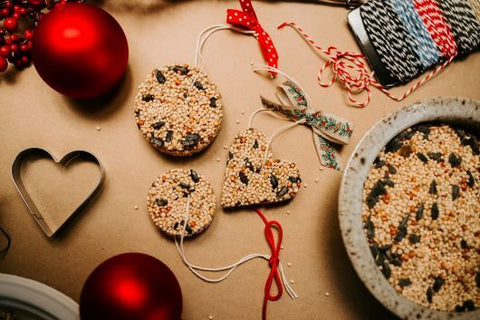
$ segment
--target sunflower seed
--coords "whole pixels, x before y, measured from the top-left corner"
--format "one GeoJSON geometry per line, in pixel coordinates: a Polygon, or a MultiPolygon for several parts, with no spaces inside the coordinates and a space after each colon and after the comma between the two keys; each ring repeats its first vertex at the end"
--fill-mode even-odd
{"type": "Polygon", "coordinates": [[[199,182],[199,180],[200,180],[197,172],[192,169],[190,171],[190,175],[192,179],[195,183],[199,182]]]}
{"type": "Polygon", "coordinates": [[[204,88],[202,84],[200,83],[202,82],[196,81],[195,80],[194,85],[195,87],[200,90],[204,90],[204,88]]]}
{"type": "Polygon", "coordinates": [[[393,165],[389,164],[387,166],[390,173],[392,174],[396,174],[397,172],[397,170],[393,165]]]}
{"type": "Polygon", "coordinates": [[[420,236],[416,234],[412,234],[408,237],[409,241],[413,244],[417,244],[416,243],[420,242],[420,236]]]}
{"type": "Polygon", "coordinates": [[[157,79],[158,83],[163,84],[166,82],[166,78],[165,77],[161,71],[157,69],[154,70],[154,71],[156,79],[157,79]]]}
{"type": "Polygon", "coordinates": [[[173,138],[173,131],[169,130],[169,132],[168,130],[165,138],[165,142],[171,142],[173,138]]]}
{"type": "Polygon", "coordinates": [[[277,197],[282,197],[288,192],[288,188],[285,186],[283,186],[277,193],[277,197]]]}
{"type": "Polygon", "coordinates": [[[403,142],[398,139],[395,138],[389,142],[385,147],[385,152],[395,152],[400,149],[403,145],[403,142]]]}
{"type": "Polygon", "coordinates": [[[433,291],[431,287],[429,287],[426,292],[427,301],[430,303],[432,303],[433,295],[433,291]]]}
{"type": "Polygon", "coordinates": [[[439,215],[439,211],[438,204],[435,202],[434,202],[431,209],[431,216],[432,220],[434,220],[438,219],[439,215]]]}
{"type": "Polygon", "coordinates": [[[452,168],[453,167],[458,167],[462,162],[462,161],[461,157],[457,156],[454,152],[450,153],[448,160],[452,168]]]}
{"type": "Polygon", "coordinates": [[[382,266],[382,272],[385,278],[388,279],[391,277],[391,270],[389,265],[388,262],[384,261],[383,265],[382,266]]]}
{"type": "Polygon", "coordinates": [[[405,279],[400,279],[398,283],[400,287],[404,288],[405,287],[411,285],[411,280],[407,278],[403,278],[405,279]]]}
{"type": "Polygon", "coordinates": [[[445,282],[445,280],[439,277],[436,277],[434,281],[433,287],[433,291],[435,292],[439,292],[441,288],[445,282]]]}
{"type": "Polygon", "coordinates": [[[417,157],[423,162],[425,163],[428,162],[428,159],[423,153],[419,152],[415,154],[417,155],[417,157]]]}
{"type": "Polygon", "coordinates": [[[472,188],[475,184],[475,180],[472,174],[469,170],[467,170],[468,180],[467,185],[472,188]]]}
{"type": "Polygon", "coordinates": [[[185,182],[180,182],[179,185],[181,188],[186,189],[190,189],[191,186],[189,186],[191,185],[185,182]]]}
{"type": "Polygon", "coordinates": [[[154,137],[154,138],[151,139],[152,144],[157,147],[161,147],[159,148],[163,147],[164,143],[164,141],[160,139],[154,137]]]}
{"type": "Polygon", "coordinates": [[[437,186],[435,179],[433,180],[432,181],[430,185],[429,192],[431,194],[436,194],[438,193],[437,186]]]}
{"type": "Polygon", "coordinates": [[[439,162],[443,161],[443,157],[441,156],[443,156],[441,152],[428,152],[427,154],[429,158],[438,162],[439,162]]]}
{"type": "Polygon", "coordinates": [[[272,187],[272,189],[276,189],[278,186],[278,180],[275,175],[271,174],[270,176],[270,180],[272,187]]]}
{"type": "Polygon", "coordinates": [[[460,187],[457,185],[452,185],[452,190],[451,195],[452,197],[452,201],[454,201],[459,197],[460,191],[460,187]]]}
{"type": "Polygon", "coordinates": [[[154,100],[154,96],[151,94],[147,94],[143,96],[142,99],[143,101],[148,102],[149,102],[154,100]]]}
{"type": "Polygon", "coordinates": [[[375,260],[379,252],[378,246],[375,242],[374,244],[370,246],[370,249],[373,257],[375,260]]]}
{"type": "Polygon", "coordinates": [[[160,198],[158,199],[155,200],[155,201],[158,206],[164,206],[168,205],[168,201],[166,199],[160,198]]]}
{"type": "Polygon", "coordinates": [[[179,65],[175,66],[174,66],[172,70],[175,72],[180,73],[184,74],[182,75],[186,75],[188,74],[190,70],[188,68],[181,66],[177,66],[179,65]]]}
{"type": "Polygon", "coordinates": [[[246,184],[247,186],[249,181],[247,176],[246,176],[244,172],[239,172],[239,175],[241,182],[245,184],[245,186],[246,184]]]}
{"type": "Polygon", "coordinates": [[[216,103],[217,99],[215,97],[211,97],[210,100],[210,104],[209,104],[211,108],[215,108],[217,107],[216,103]]]}
{"type": "Polygon", "coordinates": [[[418,221],[422,219],[423,218],[424,210],[424,205],[422,202],[422,205],[421,203],[417,209],[416,214],[416,220],[418,221]]]}
{"type": "Polygon", "coordinates": [[[154,123],[153,122],[152,127],[153,129],[157,130],[161,128],[165,125],[165,122],[163,121],[159,121],[154,123]]]}
{"type": "Polygon", "coordinates": [[[373,239],[375,236],[375,227],[372,221],[371,220],[370,216],[366,219],[365,226],[364,226],[367,231],[367,236],[369,239],[373,239]]]}

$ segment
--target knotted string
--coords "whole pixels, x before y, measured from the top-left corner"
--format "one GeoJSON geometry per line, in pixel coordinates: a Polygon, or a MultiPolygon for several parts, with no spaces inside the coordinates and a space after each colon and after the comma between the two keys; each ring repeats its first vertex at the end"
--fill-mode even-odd
{"type": "Polygon", "coordinates": [[[271,250],[272,254],[269,260],[270,272],[265,285],[264,294],[264,299],[262,311],[262,319],[266,320],[267,305],[269,301],[274,301],[279,300],[283,293],[282,283],[282,279],[278,272],[279,264],[279,258],[281,247],[282,240],[283,236],[283,231],[281,226],[279,222],[275,221],[268,221],[260,209],[255,209],[255,210],[265,224],[265,236],[271,250]],[[274,280],[277,288],[277,294],[272,296],[271,292],[273,282],[274,280]],[[276,244],[275,242],[275,238],[273,233],[273,229],[276,229],[278,233],[278,239],[276,244]]]}
{"type": "Polygon", "coordinates": [[[378,89],[390,98],[398,102],[404,99],[446,67],[455,57],[455,55],[451,56],[408,89],[403,95],[397,96],[388,91],[384,86],[377,82],[374,76],[374,71],[369,72],[366,61],[366,57],[360,53],[338,50],[335,46],[330,46],[325,49],[320,46],[294,22],[285,22],[276,27],[279,29],[289,26],[295,29],[304,39],[308,43],[315,49],[326,56],[326,62],[319,70],[317,78],[319,85],[323,87],[329,87],[334,84],[337,80],[347,89],[348,99],[353,106],[364,107],[368,105],[371,100],[371,86],[378,89]],[[329,81],[323,81],[324,71],[331,68],[332,75],[329,81]],[[364,101],[360,102],[354,97],[363,93],[364,91],[366,96],[364,101]]]}
{"type": "Polygon", "coordinates": [[[292,299],[298,298],[298,296],[289,284],[283,268],[279,260],[279,251],[281,244],[283,233],[281,226],[277,221],[268,221],[260,210],[255,210],[265,224],[265,235],[272,251],[271,255],[256,253],[247,255],[236,262],[226,266],[213,268],[194,265],[187,260],[184,247],[184,236],[186,232],[186,225],[189,219],[190,197],[187,197],[183,229],[179,238],[175,237],[175,244],[178,252],[184,263],[194,275],[203,280],[210,283],[217,283],[226,279],[237,267],[246,262],[257,258],[261,258],[268,261],[271,269],[271,272],[267,280],[265,287],[265,297],[263,309],[263,319],[266,319],[266,305],[268,301],[278,300],[281,296],[284,288],[292,299]],[[210,278],[203,275],[198,271],[218,272],[227,271],[224,275],[218,278],[210,278]],[[274,280],[278,289],[278,293],[273,296],[269,293],[274,280]],[[272,228],[277,228],[279,234],[277,244],[275,244],[272,228]]]}

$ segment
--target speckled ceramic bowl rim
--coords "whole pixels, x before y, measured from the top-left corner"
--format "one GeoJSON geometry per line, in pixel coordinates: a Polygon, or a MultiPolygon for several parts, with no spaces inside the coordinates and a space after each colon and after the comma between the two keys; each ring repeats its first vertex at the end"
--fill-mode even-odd
{"type": "Polygon", "coordinates": [[[374,125],[362,138],[350,157],[343,175],[339,193],[339,220],[342,237],[349,257],[357,273],[366,286],[379,301],[396,315],[404,319],[480,319],[480,310],[462,313],[438,311],[424,307],[412,301],[397,293],[384,277],[376,265],[369,248],[362,225],[362,197],[364,183],[374,160],[382,148],[396,135],[407,128],[422,122],[437,120],[448,123],[457,123],[480,131],[480,101],[457,97],[446,97],[422,101],[403,108],[388,115],[374,125]]]}

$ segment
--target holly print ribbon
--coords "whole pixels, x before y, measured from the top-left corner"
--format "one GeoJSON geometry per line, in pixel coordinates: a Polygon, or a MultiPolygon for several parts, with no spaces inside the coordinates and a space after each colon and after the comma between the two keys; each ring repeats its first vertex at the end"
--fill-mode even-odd
{"type": "Polygon", "coordinates": [[[353,124],[349,121],[333,114],[321,111],[312,110],[305,95],[299,87],[290,81],[286,81],[281,85],[277,87],[277,96],[280,103],[273,102],[261,96],[262,103],[265,108],[278,113],[288,118],[292,121],[303,123],[311,127],[313,133],[316,149],[321,165],[337,170],[341,170],[341,166],[337,151],[334,147],[334,144],[347,145],[353,132],[353,124]]]}
{"type": "Polygon", "coordinates": [[[227,23],[237,27],[246,28],[246,29],[255,31],[257,40],[258,40],[264,59],[269,66],[276,68],[278,61],[278,56],[277,51],[269,35],[260,24],[250,0],[239,0],[242,10],[230,9],[227,10],[227,23]]]}

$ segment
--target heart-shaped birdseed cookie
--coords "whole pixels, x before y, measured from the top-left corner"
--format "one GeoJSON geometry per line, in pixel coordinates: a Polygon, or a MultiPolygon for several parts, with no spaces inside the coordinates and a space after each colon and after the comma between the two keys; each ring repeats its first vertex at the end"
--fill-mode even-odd
{"type": "Polygon", "coordinates": [[[239,133],[232,144],[229,149],[221,202],[222,207],[227,208],[279,202],[285,201],[295,197],[301,185],[301,181],[299,171],[295,163],[282,160],[274,159],[270,147],[267,151],[267,140],[264,134],[257,129],[249,128],[239,133]]]}

